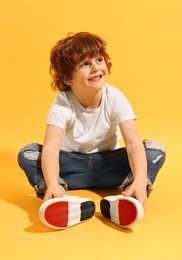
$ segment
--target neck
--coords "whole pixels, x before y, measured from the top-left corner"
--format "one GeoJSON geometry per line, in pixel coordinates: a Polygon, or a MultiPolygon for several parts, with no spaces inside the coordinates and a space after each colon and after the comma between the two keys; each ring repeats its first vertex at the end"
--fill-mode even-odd
{"type": "Polygon", "coordinates": [[[78,93],[73,92],[75,96],[79,102],[84,108],[89,109],[93,109],[99,107],[101,102],[102,96],[102,88],[101,90],[95,93],[91,92],[93,93],[88,93],[88,92],[84,94],[82,92],[80,96],[78,93]]]}

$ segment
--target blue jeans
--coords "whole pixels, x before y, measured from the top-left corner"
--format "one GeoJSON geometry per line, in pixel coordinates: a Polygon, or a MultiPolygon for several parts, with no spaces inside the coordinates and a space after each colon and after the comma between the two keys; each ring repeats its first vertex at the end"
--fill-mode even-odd
{"type": "MultiPolygon", "coordinates": [[[[127,153],[125,148],[121,148],[116,150],[88,154],[76,152],[67,152],[60,150],[60,175],[58,183],[62,185],[67,189],[112,189],[121,186],[123,190],[133,182],[132,172],[129,165],[127,153]]],[[[41,159],[42,145],[34,143],[28,145],[21,149],[18,155],[18,162],[20,166],[24,171],[30,183],[34,188],[38,197],[43,198],[44,194],[42,191],[46,189],[46,185],[41,168],[41,159]]],[[[164,146],[156,141],[150,140],[145,140],[143,141],[145,149],[148,167],[147,176],[148,174],[148,186],[147,184],[148,197],[152,189],[152,185],[154,182],[158,173],[164,162],[166,156],[164,146]]]]}

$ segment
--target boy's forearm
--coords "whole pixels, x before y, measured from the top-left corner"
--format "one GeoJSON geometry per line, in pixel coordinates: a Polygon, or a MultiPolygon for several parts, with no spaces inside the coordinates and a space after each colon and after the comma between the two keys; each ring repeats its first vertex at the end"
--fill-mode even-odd
{"type": "Polygon", "coordinates": [[[129,159],[130,166],[132,171],[133,177],[135,181],[146,182],[147,184],[147,164],[145,150],[142,142],[139,144],[135,145],[127,150],[128,155],[129,159]]]}
{"type": "Polygon", "coordinates": [[[58,184],[59,174],[59,159],[58,155],[55,154],[55,151],[51,151],[50,149],[46,149],[46,148],[47,147],[43,148],[42,157],[42,169],[43,173],[47,186],[51,185],[58,184]]]}

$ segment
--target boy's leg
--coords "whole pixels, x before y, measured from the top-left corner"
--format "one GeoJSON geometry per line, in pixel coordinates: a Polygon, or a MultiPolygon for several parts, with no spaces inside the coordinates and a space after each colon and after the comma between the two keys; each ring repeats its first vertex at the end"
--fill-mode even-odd
{"type": "MultiPolygon", "coordinates": [[[[39,212],[39,216],[42,222],[46,225],[53,228],[58,229],[63,229],[77,224],[92,218],[95,212],[95,204],[92,200],[85,198],[81,198],[73,196],[66,195],[60,198],[55,198],[45,201],[41,206],[39,212]]],[[[34,188],[36,192],[38,198],[44,198],[44,191],[46,188],[46,184],[42,172],[41,165],[41,161],[42,145],[36,144],[31,144],[26,146],[19,152],[18,157],[18,162],[20,166],[24,171],[30,183],[34,188]]],[[[66,182],[60,177],[58,183],[66,188],[67,186],[66,182]]]]}
{"type": "MultiPolygon", "coordinates": [[[[89,169],[90,165],[89,158],[91,155],[73,152],[60,151],[60,165],[61,177],[59,177],[58,183],[64,186],[65,189],[82,189],[91,188],[91,173],[89,169]]],[[[25,173],[30,183],[38,193],[38,197],[44,196],[43,190],[47,189],[46,188],[46,184],[43,175],[41,167],[41,163],[42,145],[34,143],[28,145],[21,149],[18,155],[18,163],[25,173]]]]}
{"type": "MultiPolygon", "coordinates": [[[[147,140],[147,139],[143,141],[146,153],[147,163],[147,175],[148,179],[147,192],[148,197],[153,189],[152,186],[156,178],[158,173],[162,166],[164,162],[166,157],[165,148],[162,144],[154,140],[147,140]]],[[[122,190],[125,190],[128,185],[130,185],[133,181],[133,177],[131,173],[129,173],[127,177],[125,179],[122,184],[122,190]]]]}
{"type": "Polygon", "coordinates": [[[119,187],[130,172],[131,172],[128,160],[128,157],[125,148],[121,148],[116,150],[97,153],[93,154],[92,163],[92,188],[103,189],[111,189],[119,187]]]}
{"type": "MultiPolygon", "coordinates": [[[[126,148],[121,148],[116,150],[112,151],[97,153],[90,155],[91,159],[87,161],[91,165],[90,169],[91,173],[90,175],[92,188],[98,188],[102,189],[102,188],[106,189],[115,188],[121,185],[123,190],[129,185],[133,182],[133,178],[127,155],[126,148]]],[[[156,141],[150,140],[144,140],[143,142],[146,153],[147,163],[148,190],[148,196],[152,189],[152,185],[155,180],[157,175],[165,160],[166,155],[165,153],[165,149],[163,145],[156,141]]]]}
{"type": "MultiPolygon", "coordinates": [[[[18,155],[18,162],[23,171],[24,171],[29,182],[34,189],[36,193],[37,197],[41,198],[41,200],[44,196],[44,192],[43,192],[46,188],[46,184],[42,173],[41,164],[42,145],[36,143],[32,143],[32,144],[27,145],[23,148],[20,151],[18,155]]],[[[65,181],[61,178],[59,178],[59,184],[64,186],[65,190],[67,186],[67,185],[65,181]]]]}
{"type": "Polygon", "coordinates": [[[81,153],[77,152],[68,152],[60,150],[60,169],[62,178],[65,180],[68,186],[68,189],[84,189],[91,188],[91,179],[90,164],[90,160],[92,156],[92,154],[81,153]]]}
{"type": "MultiPolygon", "coordinates": [[[[122,227],[131,227],[139,221],[143,216],[143,209],[140,203],[136,199],[129,197],[124,197],[121,195],[116,196],[112,196],[106,197],[101,200],[101,211],[104,216],[109,219],[113,222],[122,227]]],[[[146,152],[147,161],[148,167],[147,172],[148,180],[147,191],[148,197],[152,190],[152,185],[154,182],[158,173],[164,162],[166,157],[165,150],[164,146],[158,142],[151,140],[144,140],[144,144],[146,152]]],[[[130,169],[130,172],[123,182],[122,187],[123,190],[134,181],[130,169]]]]}

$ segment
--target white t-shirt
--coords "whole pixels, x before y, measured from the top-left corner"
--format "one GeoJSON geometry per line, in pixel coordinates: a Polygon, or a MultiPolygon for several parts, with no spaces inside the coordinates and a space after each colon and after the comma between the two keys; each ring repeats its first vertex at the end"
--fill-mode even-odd
{"type": "Polygon", "coordinates": [[[85,109],[78,101],[71,90],[58,93],[54,102],[51,107],[48,115],[47,124],[53,125],[62,128],[64,132],[61,150],[68,151],[72,151],[86,153],[91,153],[112,150],[116,149],[120,147],[119,142],[121,136],[119,126],[120,123],[132,119],[136,119],[136,117],[129,102],[122,92],[114,87],[106,83],[103,88],[102,98],[100,106],[94,109],[85,109]]]}

